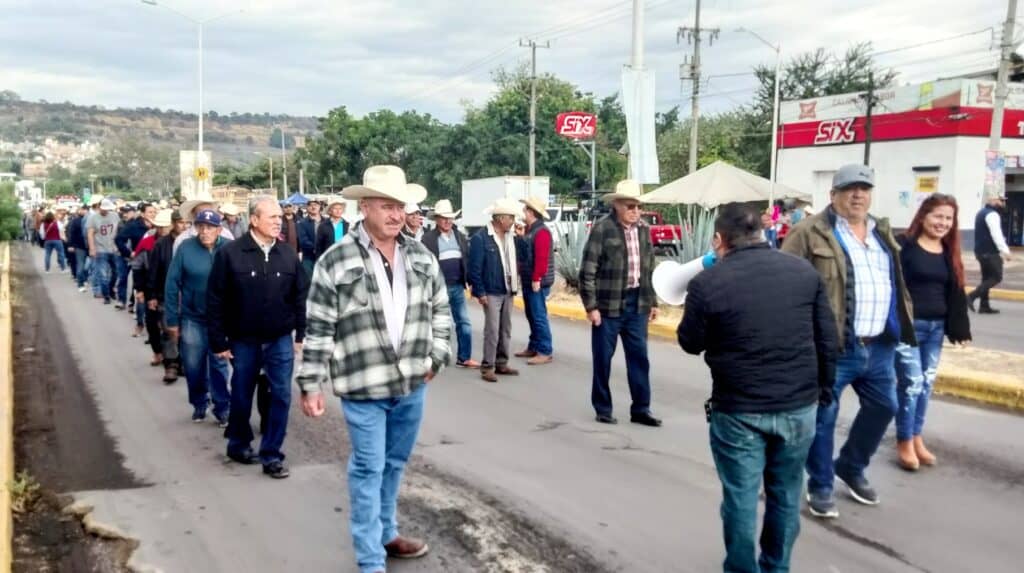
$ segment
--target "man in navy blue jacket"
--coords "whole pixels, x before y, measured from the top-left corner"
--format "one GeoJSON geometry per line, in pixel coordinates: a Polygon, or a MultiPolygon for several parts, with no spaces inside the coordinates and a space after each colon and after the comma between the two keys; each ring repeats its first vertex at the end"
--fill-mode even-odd
{"type": "Polygon", "coordinates": [[[307,278],[312,276],[312,272],[317,258],[316,251],[317,229],[321,222],[321,204],[316,201],[311,201],[307,206],[307,213],[305,217],[301,218],[298,224],[298,237],[299,249],[302,265],[307,273],[307,278]]]}

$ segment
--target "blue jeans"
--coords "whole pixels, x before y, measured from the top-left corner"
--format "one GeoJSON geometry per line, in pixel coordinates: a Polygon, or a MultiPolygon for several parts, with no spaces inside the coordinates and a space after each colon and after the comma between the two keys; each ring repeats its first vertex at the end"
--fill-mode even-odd
{"type": "Polygon", "coordinates": [[[301,262],[302,267],[306,271],[307,275],[307,280],[311,279],[315,266],[315,261],[311,258],[304,258],[301,262]]]}
{"type": "Polygon", "coordinates": [[[241,454],[249,449],[254,436],[250,423],[253,398],[258,376],[262,368],[269,380],[270,399],[265,426],[259,451],[260,460],[264,465],[286,458],[281,451],[286,433],[291,396],[291,385],[294,366],[294,349],[292,337],[290,333],[268,343],[232,342],[231,347],[232,355],[231,403],[228,429],[225,434],[228,439],[227,452],[241,454]]]}
{"type": "Polygon", "coordinates": [[[117,275],[116,293],[117,295],[116,301],[121,303],[127,305],[127,287],[128,267],[126,259],[118,254],[114,255],[114,263],[117,275]]]}
{"type": "Polygon", "coordinates": [[[80,248],[76,248],[74,254],[76,259],[77,265],[76,283],[78,287],[83,287],[89,278],[89,273],[91,266],[91,259],[89,259],[87,250],[80,248]]]}
{"type": "Polygon", "coordinates": [[[726,552],[723,570],[727,572],[758,573],[788,572],[792,547],[800,530],[799,514],[804,464],[815,434],[817,408],[814,404],[790,411],[775,413],[735,413],[712,411],[710,426],[710,440],[712,453],[722,486],[723,500],[720,508],[726,552]],[[760,540],[761,556],[757,558],[755,545],[759,493],[763,475],[766,507],[760,540]]]}
{"type": "Polygon", "coordinates": [[[426,388],[426,383],[405,397],[376,400],[340,400],[351,444],[351,452],[347,469],[347,478],[350,500],[350,526],[356,558],[362,573],[385,570],[386,551],[383,546],[399,536],[396,516],[398,492],[405,465],[415,444],[423,412],[426,388]]]}
{"type": "Polygon", "coordinates": [[[649,413],[651,394],[649,380],[649,362],[647,350],[648,314],[638,312],[639,289],[631,289],[626,292],[624,308],[619,317],[611,317],[602,313],[600,326],[592,327],[592,354],[593,358],[592,405],[598,415],[611,415],[613,410],[612,399],[609,386],[612,360],[620,335],[622,339],[626,362],[628,383],[632,399],[631,414],[649,413]]]}
{"type": "Polygon", "coordinates": [[[134,314],[137,326],[141,327],[145,326],[146,307],[146,303],[142,302],[136,302],[134,314]]]}
{"type": "Polygon", "coordinates": [[[470,360],[472,355],[472,326],[469,317],[465,295],[464,285],[448,285],[447,289],[450,307],[456,334],[458,347],[457,354],[457,362],[464,362],[470,360]]]}
{"type": "Polygon", "coordinates": [[[935,381],[945,333],[943,320],[915,320],[914,325],[919,347],[914,348],[904,344],[898,345],[896,350],[897,394],[899,409],[896,415],[896,432],[898,441],[905,441],[921,434],[932,389],[935,381]]]}
{"type": "Polygon", "coordinates": [[[66,269],[66,262],[64,246],[62,240],[47,240],[44,244],[44,267],[47,272],[50,270],[52,254],[56,250],[58,257],[58,262],[59,266],[62,271],[66,269]]]}
{"type": "Polygon", "coordinates": [[[115,259],[120,257],[114,253],[99,252],[92,260],[92,267],[91,278],[94,295],[101,296],[107,300],[113,298],[112,283],[112,277],[115,267],[115,259]]]}
{"type": "Polygon", "coordinates": [[[528,349],[542,355],[549,356],[553,353],[552,340],[546,305],[546,300],[549,295],[550,287],[542,287],[539,292],[532,292],[532,284],[528,282],[523,285],[523,297],[525,313],[530,326],[530,333],[528,349]]]}
{"type": "Polygon", "coordinates": [[[895,343],[876,341],[864,346],[855,340],[847,342],[847,350],[838,358],[832,405],[818,407],[816,436],[807,460],[808,489],[815,492],[832,492],[835,474],[852,477],[862,476],[897,410],[895,365],[895,343]],[[850,428],[847,440],[833,463],[835,427],[842,390],[851,385],[860,399],[860,408],[850,428]]]}
{"type": "Polygon", "coordinates": [[[219,417],[228,413],[230,402],[227,384],[228,376],[228,360],[216,356],[210,351],[206,325],[183,317],[180,326],[180,355],[188,388],[189,401],[195,409],[205,411],[212,398],[214,415],[219,417]]]}

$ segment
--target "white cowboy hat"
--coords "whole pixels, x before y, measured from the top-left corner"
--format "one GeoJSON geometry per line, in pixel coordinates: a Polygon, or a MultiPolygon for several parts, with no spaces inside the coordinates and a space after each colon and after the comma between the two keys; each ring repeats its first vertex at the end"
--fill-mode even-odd
{"type": "Polygon", "coordinates": [[[238,206],[233,203],[223,203],[220,208],[220,212],[225,215],[229,215],[234,216],[240,214],[240,210],[238,206]]]}
{"type": "Polygon", "coordinates": [[[105,198],[100,202],[99,209],[106,211],[112,211],[116,209],[116,205],[110,200],[105,198]]]}
{"type": "MultiPolygon", "coordinates": [[[[414,203],[420,203],[427,197],[428,193],[427,189],[423,186],[419,184],[413,183],[407,184],[407,188],[409,192],[418,195],[422,195],[422,198],[412,202],[414,203]]],[[[417,209],[418,211],[418,204],[417,209]]]]}
{"type": "Polygon", "coordinates": [[[331,195],[324,202],[328,210],[334,204],[346,205],[345,199],[343,197],[335,195],[331,195]]]}
{"type": "Polygon", "coordinates": [[[527,198],[518,200],[534,211],[544,220],[550,220],[550,216],[543,202],[536,198],[529,195],[527,198]]]}
{"type": "Polygon", "coordinates": [[[499,198],[490,206],[485,210],[485,214],[492,215],[505,215],[518,216],[522,212],[517,201],[506,198],[499,198]]]}
{"type": "Polygon", "coordinates": [[[420,213],[420,206],[416,203],[406,203],[404,209],[405,213],[408,215],[413,214],[420,213]]]}
{"type": "Polygon", "coordinates": [[[184,201],[179,208],[179,212],[183,220],[190,221],[192,220],[192,211],[198,206],[202,204],[208,204],[215,205],[217,204],[210,195],[204,193],[204,195],[184,201]]]}
{"type": "Polygon", "coordinates": [[[98,203],[102,202],[105,197],[104,196],[99,194],[96,194],[91,196],[89,203],[90,206],[94,206],[100,204],[98,203]]]}
{"type": "Polygon", "coordinates": [[[395,200],[400,203],[417,203],[423,201],[426,197],[425,189],[419,189],[411,188],[407,183],[404,171],[400,167],[389,165],[370,166],[364,173],[362,184],[345,187],[342,191],[342,197],[347,199],[382,198],[395,200]]]}
{"type": "Polygon", "coordinates": [[[602,200],[607,203],[617,200],[633,200],[640,201],[640,197],[643,193],[642,185],[638,182],[630,179],[626,179],[617,183],[614,192],[603,195],[602,200]]]}
{"type": "Polygon", "coordinates": [[[441,217],[451,219],[457,219],[462,210],[452,212],[452,205],[450,200],[445,199],[437,202],[434,207],[433,212],[433,217],[441,217]]]}
{"type": "Polygon", "coordinates": [[[161,209],[157,213],[152,222],[155,227],[165,227],[170,226],[173,222],[172,216],[175,210],[171,209],[161,209]]]}

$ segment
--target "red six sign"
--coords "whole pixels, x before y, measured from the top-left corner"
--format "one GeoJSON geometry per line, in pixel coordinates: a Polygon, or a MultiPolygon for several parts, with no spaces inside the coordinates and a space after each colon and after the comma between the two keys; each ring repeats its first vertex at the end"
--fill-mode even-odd
{"type": "Polygon", "coordinates": [[[593,114],[585,112],[563,112],[558,115],[556,121],[556,134],[573,139],[592,139],[596,136],[597,116],[593,114]]]}
{"type": "Polygon", "coordinates": [[[819,124],[814,141],[814,145],[821,145],[845,143],[851,143],[855,141],[854,122],[856,118],[845,118],[835,120],[823,121],[819,124]]]}

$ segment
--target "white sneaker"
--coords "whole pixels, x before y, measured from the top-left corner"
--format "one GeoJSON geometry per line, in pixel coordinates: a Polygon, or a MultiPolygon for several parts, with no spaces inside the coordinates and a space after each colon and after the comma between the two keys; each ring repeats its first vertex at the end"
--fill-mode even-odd
{"type": "Polygon", "coordinates": [[[82,293],[86,292],[87,288],[83,286],[78,288],[78,291],[82,293]]]}

